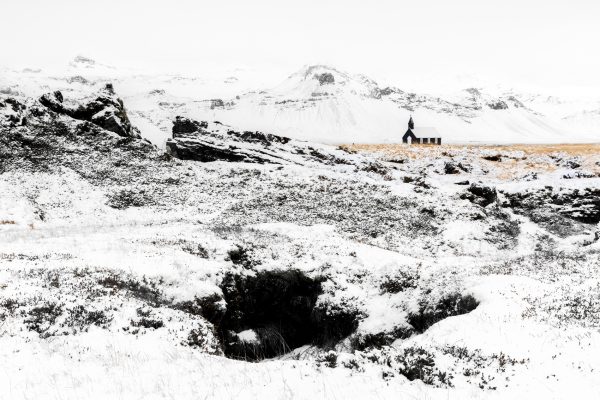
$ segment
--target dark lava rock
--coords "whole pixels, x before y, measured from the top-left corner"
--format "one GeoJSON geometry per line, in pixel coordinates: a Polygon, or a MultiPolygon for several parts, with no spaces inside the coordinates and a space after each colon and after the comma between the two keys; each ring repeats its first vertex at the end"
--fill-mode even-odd
{"type": "Polygon", "coordinates": [[[65,108],[62,104],[63,100],[63,94],[59,91],[55,91],[55,92],[42,95],[39,100],[41,104],[55,112],[62,114],[66,114],[67,112],[65,108]]]}
{"type": "Polygon", "coordinates": [[[14,98],[9,97],[2,100],[0,100],[0,112],[3,112],[0,115],[0,126],[10,127],[13,128],[19,126],[23,126],[27,124],[27,119],[26,114],[27,106],[14,98]]]}
{"type": "Polygon", "coordinates": [[[444,168],[445,175],[446,174],[456,174],[460,173],[460,171],[454,163],[450,162],[446,162],[444,168]]]}
{"type": "Polygon", "coordinates": [[[336,82],[335,81],[334,75],[328,72],[324,72],[326,73],[319,74],[315,74],[313,77],[319,81],[320,85],[332,84],[336,82]]]}
{"type": "Polygon", "coordinates": [[[266,163],[270,162],[269,158],[251,149],[245,149],[235,143],[245,141],[240,132],[228,131],[228,137],[208,131],[208,123],[205,121],[199,122],[180,116],[176,116],[172,130],[173,134],[173,138],[168,140],[166,144],[168,153],[175,158],[205,162],[222,161],[235,162],[266,163]]]}
{"type": "Polygon", "coordinates": [[[502,159],[501,155],[497,154],[493,155],[483,156],[482,158],[486,160],[496,162],[500,162],[502,159]]]}
{"type": "Polygon", "coordinates": [[[381,96],[387,96],[394,93],[398,93],[402,94],[404,92],[399,89],[391,87],[387,87],[385,88],[380,90],[380,92],[379,92],[381,96]]]}
{"type": "Polygon", "coordinates": [[[468,200],[473,203],[485,207],[490,204],[491,204],[497,200],[497,192],[495,188],[486,186],[480,183],[474,183],[467,189],[467,193],[461,194],[460,198],[468,200]]]}
{"type": "Polygon", "coordinates": [[[595,174],[583,171],[573,171],[575,172],[570,172],[566,174],[563,174],[562,178],[565,179],[572,179],[593,178],[597,176],[595,174]]]}
{"type": "Polygon", "coordinates": [[[198,122],[185,117],[177,116],[174,122],[172,139],[167,140],[167,152],[175,158],[205,162],[219,161],[280,164],[302,164],[306,161],[317,162],[327,164],[347,164],[350,162],[340,155],[341,151],[321,152],[309,146],[298,143],[291,143],[291,138],[259,132],[227,130],[222,124],[216,122],[209,128],[208,122],[198,122]]]}
{"type": "Polygon", "coordinates": [[[444,173],[447,174],[457,174],[461,172],[459,171],[467,172],[471,172],[472,168],[469,164],[461,163],[463,162],[455,163],[450,161],[445,163],[444,168],[444,173]]]}
{"type": "Polygon", "coordinates": [[[508,109],[508,105],[503,101],[502,100],[498,100],[498,101],[492,103],[488,103],[488,107],[491,109],[496,110],[501,110],[508,109]]]}
{"type": "Polygon", "coordinates": [[[191,160],[203,162],[223,161],[236,162],[263,163],[269,162],[268,159],[240,152],[236,149],[232,149],[227,147],[220,147],[217,145],[195,141],[188,141],[167,140],[167,147],[169,154],[176,158],[184,160],[191,160]]]}
{"type": "Polygon", "coordinates": [[[9,97],[4,100],[5,104],[11,107],[14,112],[20,112],[25,110],[27,108],[24,104],[13,98],[9,97]]]}
{"type": "Polygon", "coordinates": [[[100,90],[95,99],[84,104],[81,104],[76,107],[70,106],[63,103],[64,99],[60,91],[43,95],[39,100],[42,105],[57,113],[69,116],[75,119],[91,122],[106,130],[113,132],[120,136],[127,137],[140,137],[137,129],[132,126],[128,117],[122,100],[116,96],[112,84],[107,84],[104,88],[100,90]]]}
{"type": "Polygon", "coordinates": [[[533,190],[521,193],[504,193],[506,200],[502,206],[512,208],[516,211],[522,213],[538,220],[544,220],[552,216],[560,216],[584,223],[593,224],[600,222],[600,189],[596,188],[591,188],[555,191],[550,187],[546,187],[545,189],[533,190]]]}
{"type": "Polygon", "coordinates": [[[249,131],[245,131],[239,136],[244,140],[248,142],[252,142],[261,143],[266,146],[270,146],[273,142],[277,143],[286,144],[290,141],[290,138],[271,134],[266,134],[258,131],[254,132],[249,131]]]}
{"type": "MultiPolygon", "coordinates": [[[[236,131],[216,121],[209,123],[205,121],[199,122],[178,115],[173,123],[173,138],[166,140],[167,154],[175,158],[205,162],[219,161],[257,163],[304,165],[308,163],[315,163],[331,165],[341,164],[367,168],[367,162],[340,149],[312,146],[308,143],[293,140],[287,137],[256,131],[236,131]]],[[[385,167],[379,166],[378,171],[383,171],[385,167]]]]}
{"type": "Polygon", "coordinates": [[[207,128],[209,124],[205,121],[199,122],[181,116],[177,116],[174,121],[173,124],[172,132],[174,136],[178,134],[183,134],[197,132],[207,128]]]}
{"type": "Polygon", "coordinates": [[[565,161],[564,166],[567,168],[572,169],[576,169],[581,167],[581,164],[578,162],[572,159],[565,161]]]}
{"type": "Polygon", "coordinates": [[[210,108],[212,109],[219,108],[223,108],[225,105],[224,101],[221,99],[213,99],[209,102],[211,102],[211,104],[210,108]]]}

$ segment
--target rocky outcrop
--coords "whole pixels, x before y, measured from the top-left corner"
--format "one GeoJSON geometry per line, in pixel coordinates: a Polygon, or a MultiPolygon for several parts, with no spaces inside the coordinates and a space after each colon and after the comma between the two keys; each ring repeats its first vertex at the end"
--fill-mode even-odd
{"type": "Polygon", "coordinates": [[[244,139],[240,133],[232,131],[228,132],[224,135],[208,130],[208,122],[204,121],[200,122],[183,117],[177,116],[172,129],[173,138],[166,142],[168,152],[173,156],[180,159],[204,162],[221,161],[259,163],[266,163],[273,162],[273,158],[261,153],[255,149],[247,148],[243,148],[234,144],[235,142],[243,143],[244,139]]]}
{"type": "Polygon", "coordinates": [[[233,148],[226,146],[221,147],[217,145],[203,142],[200,140],[190,140],[190,138],[183,138],[179,137],[178,140],[171,140],[167,141],[167,148],[169,153],[176,158],[204,162],[223,161],[236,162],[263,163],[269,163],[268,159],[233,148]]]}
{"type": "Polygon", "coordinates": [[[311,146],[307,143],[296,141],[286,137],[255,131],[238,132],[218,122],[209,123],[205,121],[199,122],[179,115],[174,121],[172,130],[173,136],[166,144],[168,153],[176,158],[204,162],[220,161],[253,163],[290,164],[302,165],[310,163],[316,163],[332,165],[337,164],[352,164],[349,154],[337,149],[320,149],[311,146]]]}
{"type": "Polygon", "coordinates": [[[455,163],[451,161],[444,163],[444,173],[447,174],[458,174],[462,171],[463,172],[469,172],[473,169],[472,168],[469,164],[466,164],[461,162],[455,163]]]}
{"type": "Polygon", "coordinates": [[[460,198],[468,200],[472,203],[480,206],[485,207],[497,201],[497,192],[495,188],[491,187],[478,183],[472,183],[468,188],[466,193],[461,194],[460,198]]]}
{"type": "Polygon", "coordinates": [[[25,104],[24,104],[12,97],[9,97],[4,99],[0,99],[0,125],[15,126],[22,125],[26,124],[26,119],[24,115],[26,108],[25,104]]]}
{"type": "Polygon", "coordinates": [[[120,136],[127,137],[140,137],[139,132],[131,124],[128,117],[122,100],[116,96],[112,84],[107,84],[104,88],[100,90],[93,100],[73,106],[64,102],[64,97],[60,91],[56,91],[52,93],[45,94],[39,99],[40,103],[49,109],[57,113],[69,116],[75,119],[88,121],[93,123],[104,129],[115,133],[120,136]]]}
{"type": "Polygon", "coordinates": [[[331,84],[335,83],[335,79],[333,74],[328,72],[324,72],[326,73],[316,74],[315,73],[314,78],[318,80],[320,84],[320,85],[324,85],[331,84]]]}
{"type": "Polygon", "coordinates": [[[497,100],[487,104],[490,109],[497,110],[505,110],[509,108],[507,104],[503,101],[501,100],[497,100]]]}
{"type": "Polygon", "coordinates": [[[590,224],[595,224],[600,222],[600,189],[596,188],[591,188],[556,191],[549,187],[538,190],[533,190],[520,193],[503,193],[506,200],[503,204],[504,207],[509,207],[520,213],[527,215],[532,215],[538,220],[543,214],[550,215],[559,215],[577,221],[590,224]]]}
{"type": "Polygon", "coordinates": [[[198,122],[181,116],[177,116],[173,122],[173,126],[172,131],[174,138],[182,134],[188,134],[193,133],[199,131],[208,127],[208,123],[206,121],[198,122]]]}

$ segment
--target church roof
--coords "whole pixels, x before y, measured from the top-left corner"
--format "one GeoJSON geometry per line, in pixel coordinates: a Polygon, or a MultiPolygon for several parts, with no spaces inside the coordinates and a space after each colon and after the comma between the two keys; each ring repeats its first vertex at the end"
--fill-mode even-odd
{"type": "Polygon", "coordinates": [[[441,136],[435,127],[417,127],[415,128],[410,129],[416,137],[422,138],[426,138],[439,137],[441,136]]]}

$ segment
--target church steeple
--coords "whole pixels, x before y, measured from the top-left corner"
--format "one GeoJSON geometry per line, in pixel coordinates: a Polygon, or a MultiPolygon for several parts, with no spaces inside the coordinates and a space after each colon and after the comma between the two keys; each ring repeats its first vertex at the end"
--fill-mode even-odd
{"type": "Polygon", "coordinates": [[[408,123],[408,128],[410,129],[414,129],[414,123],[412,117],[411,115],[408,123]]]}

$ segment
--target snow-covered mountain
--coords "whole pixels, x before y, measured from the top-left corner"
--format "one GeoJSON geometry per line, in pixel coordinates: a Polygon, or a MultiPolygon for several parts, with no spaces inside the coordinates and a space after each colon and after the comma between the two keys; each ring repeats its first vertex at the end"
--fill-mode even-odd
{"type": "Polygon", "coordinates": [[[441,95],[411,93],[396,87],[384,87],[362,75],[350,75],[327,66],[309,66],[292,75],[279,85],[270,90],[248,93],[213,113],[215,117],[252,125],[261,130],[276,130],[284,134],[309,140],[318,140],[332,142],[355,142],[374,143],[397,142],[403,133],[409,116],[413,115],[418,124],[437,127],[448,142],[567,142],[600,139],[600,118],[585,129],[572,130],[571,124],[578,121],[565,120],[569,115],[568,103],[561,111],[545,112],[548,107],[536,97],[536,101],[524,102],[531,97],[512,91],[496,93],[478,88],[467,88],[458,92],[441,95]]]}
{"type": "Polygon", "coordinates": [[[395,143],[400,141],[410,114],[418,126],[435,126],[446,143],[482,142],[487,143],[536,143],[595,142],[600,140],[600,98],[566,97],[491,87],[469,87],[458,91],[434,93],[413,93],[394,86],[384,86],[363,75],[353,75],[325,65],[306,66],[278,84],[257,83],[255,78],[241,70],[198,76],[185,76],[170,74],[150,74],[115,68],[81,56],[74,59],[62,73],[48,73],[32,69],[25,71],[4,71],[0,77],[0,93],[33,96],[56,89],[84,96],[108,83],[113,83],[126,101],[132,122],[140,129],[143,136],[161,147],[170,136],[170,123],[177,114],[201,120],[217,120],[242,129],[259,130],[300,139],[328,143],[395,143]]]}

